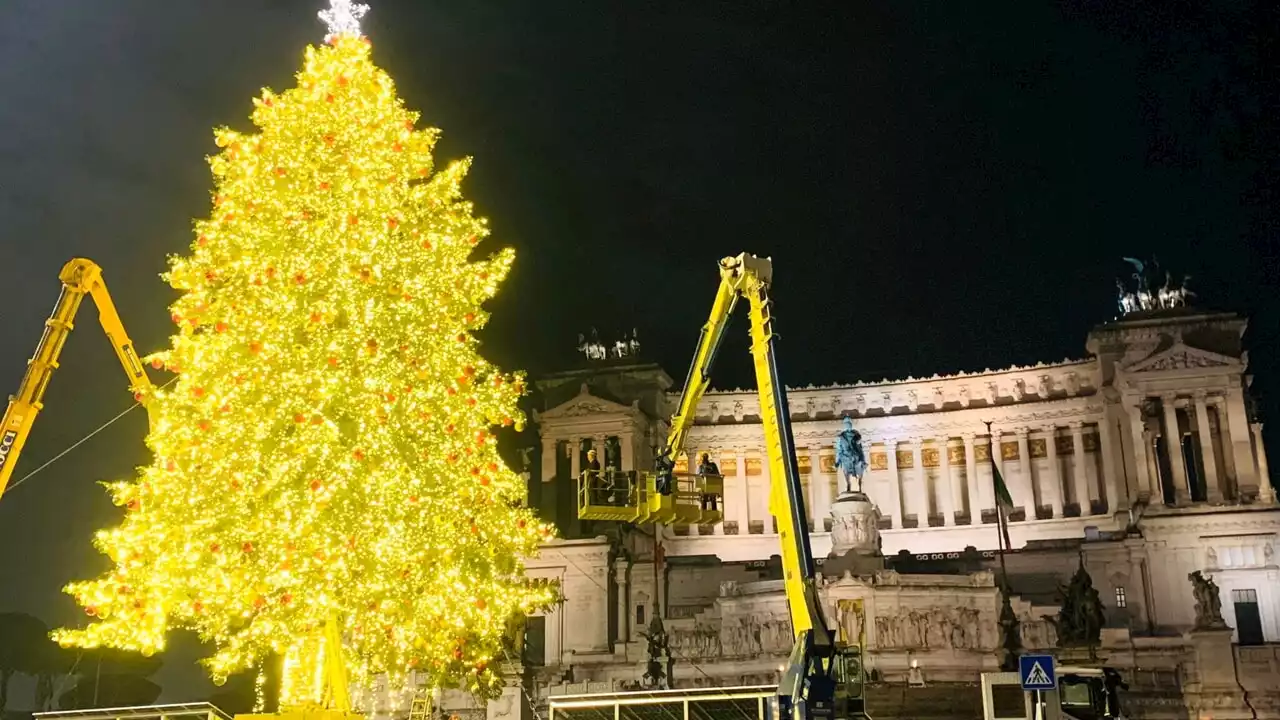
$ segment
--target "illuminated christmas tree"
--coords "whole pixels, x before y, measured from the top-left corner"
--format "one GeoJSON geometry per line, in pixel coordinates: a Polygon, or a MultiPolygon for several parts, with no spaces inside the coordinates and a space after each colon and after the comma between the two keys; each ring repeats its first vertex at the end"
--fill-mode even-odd
{"type": "MultiPolygon", "coordinates": [[[[308,48],[296,88],[280,94],[264,91],[252,115],[257,135],[218,129],[212,167],[216,188],[211,216],[197,222],[190,254],[172,259],[166,279],[182,295],[171,307],[176,330],[170,348],[150,360],[177,375],[174,382],[145,400],[153,422],[148,439],[155,460],[132,481],[110,484],[115,501],[126,509],[122,525],[99,533],[95,543],[116,565],[106,576],[67,588],[96,620],[86,628],[55,633],[64,645],[158,652],[171,629],[192,628],[218,648],[205,662],[216,681],[278,652],[306,671],[329,622],[339,629],[355,679],[375,673],[426,672],[437,686],[460,686],[486,695],[498,686],[494,671],[508,619],[552,602],[554,588],[524,579],[522,562],[551,532],[523,507],[523,480],[498,457],[493,428],[523,423],[516,402],[525,389],[521,375],[504,374],[480,357],[472,333],[487,322],[482,303],[494,295],[513,262],[509,250],[475,261],[471,257],[488,230],[459,192],[469,162],[461,160],[433,173],[432,150],[439,131],[414,129],[418,115],[403,108],[390,78],[370,61],[370,45],[357,30],[360,7],[334,0],[327,45],[308,48]]],[[[295,679],[283,702],[307,702],[321,690],[295,679]]]]}

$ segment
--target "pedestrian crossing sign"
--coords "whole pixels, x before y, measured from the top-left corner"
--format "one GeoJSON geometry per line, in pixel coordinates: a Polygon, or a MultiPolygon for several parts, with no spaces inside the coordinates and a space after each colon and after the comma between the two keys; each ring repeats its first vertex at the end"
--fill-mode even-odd
{"type": "Polygon", "coordinates": [[[1022,655],[1019,659],[1019,672],[1021,687],[1025,690],[1054,690],[1057,686],[1055,675],[1054,657],[1050,655],[1022,655]]]}

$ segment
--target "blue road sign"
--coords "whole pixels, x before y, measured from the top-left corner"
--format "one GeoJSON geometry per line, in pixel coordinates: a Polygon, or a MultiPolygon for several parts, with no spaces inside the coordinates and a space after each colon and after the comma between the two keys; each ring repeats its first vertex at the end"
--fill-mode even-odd
{"type": "Polygon", "coordinates": [[[1019,659],[1019,673],[1022,690],[1056,690],[1056,681],[1054,659],[1052,655],[1022,655],[1019,659]]]}

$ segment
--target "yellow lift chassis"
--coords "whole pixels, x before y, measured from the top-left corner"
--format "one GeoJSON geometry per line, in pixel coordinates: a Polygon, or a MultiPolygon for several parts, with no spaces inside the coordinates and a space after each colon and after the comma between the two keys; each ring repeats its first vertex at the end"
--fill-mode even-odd
{"type": "MultiPolygon", "coordinates": [[[[784,387],[777,368],[769,291],[772,280],[771,260],[744,253],[719,261],[720,283],[708,321],[704,326],[665,445],[657,460],[656,476],[671,480],[675,459],[682,452],[699,403],[710,385],[711,370],[730,318],[740,298],[745,298],[749,305],[751,343],[770,478],[769,509],[777,524],[786,591],[795,643],[778,689],[779,711],[783,720],[842,720],[866,717],[863,703],[861,657],[844,658],[827,624],[818,596],[805,507],[784,387]]],[[[636,507],[627,520],[665,522],[664,517],[646,512],[643,505],[652,499],[654,476],[640,484],[640,492],[631,492],[629,502],[636,507]]],[[[712,495],[723,492],[721,486],[697,489],[712,495]]]]}
{"type": "Polygon", "coordinates": [[[0,496],[5,491],[36,417],[42,408],[42,400],[67,339],[74,326],[73,321],[84,298],[90,296],[98,308],[100,324],[108,337],[129,380],[130,388],[136,398],[145,405],[151,394],[152,385],[134,348],[126,333],[102,278],[101,268],[90,260],[74,259],[66,264],[59,275],[63,288],[54,310],[45,325],[45,330],[16,395],[11,397],[0,426],[0,496]]]}

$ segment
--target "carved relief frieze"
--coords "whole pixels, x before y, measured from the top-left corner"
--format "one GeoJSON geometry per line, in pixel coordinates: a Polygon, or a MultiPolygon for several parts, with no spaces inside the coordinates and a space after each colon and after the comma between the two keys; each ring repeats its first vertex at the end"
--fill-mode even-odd
{"type": "Polygon", "coordinates": [[[987,441],[980,444],[976,444],[974,448],[975,460],[977,462],[985,462],[991,460],[991,450],[989,438],[987,441]]]}
{"type": "Polygon", "coordinates": [[[718,639],[722,657],[731,658],[753,657],[789,653],[794,643],[789,616],[765,615],[729,618],[725,618],[720,629],[718,639]]]}
{"type": "Polygon", "coordinates": [[[994,619],[973,608],[936,606],[931,608],[902,608],[894,615],[877,615],[874,619],[874,647],[878,649],[932,650],[942,649],[988,651],[995,649],[998,641],[994,619]]]}
{"type": "Polygon", "coordinates": [[[1080,389],[1080,380],[1078,374],[1074,372],[1069,372],[1065,377],[1065,389],[1068,394],[1073,396],[1079,393],[1080,389]]]}
{"type": "Polygon", "coordinates": [[[948,460],[953,466],[966,463],[965,446],[963,445],[950,445],[948,448],[948,460]]]}
{"type": "Polygon", "coordinates": [[[888,461],[887,463],[888,454],[886,450],[876,451],[873,450],[870,454],[870,469],[874,471],[879,470],[888,470],[888,461]]]}
{"type": "Polygon", "coordinates": [[[1177,342],[1167,350],[1130,363],[1123,369],[1128,373],[1153,373],[1186,370],[1228,368],[1237,367],[1242,364],[1240,360],[1214,352],[1191,347],[1181,342],[1177,342]]]}
{"type": "Polygon", "coordinates": [[[914,455],[912,451],[908,450],[898,450],[896,453],[897,465],[899,469],[909,469],[914,467],[914,455]]]}
{"type": "Polygon", "coordinates": [[[1001,445],[1001,456],[1002,460],[1007,461],[1019,460],[1020,458],[1019,446],[1017,442],[1003,442],[1001,445]]]}
{"type": "Polygon", "coordinates": [[[1029,440],[1030,456],[1034,459],[1047,457],[1047,446],[1046,439],[1042,438],[1037,438],[1029,440]]]}
{"type": "Polygon", "coordinates": [[[820,472],[825,473],[834,473],[836,469],[836,459],[834,453],[824,450],[820,456],[820,472]]]}
{"type": "Polygon", "coordinates": [[[1069,435],[1060,435],[1055,438],[1056,451],[1059,456],[1070,454],[1074,452],[1074,448],[1073,437],[1069,435]]]}
{"type": "Polygon", "coordinates": [[[935,447],[926,447],[921,450],[922,463],[924,468],[936,468],[940,466],[939,448],[935,447]]]}
{"type": "Polygon", "coordinates": [[[757,476],[762,475],[762,459],[760,458],[746,457],[746,476],[757,476]]]}

